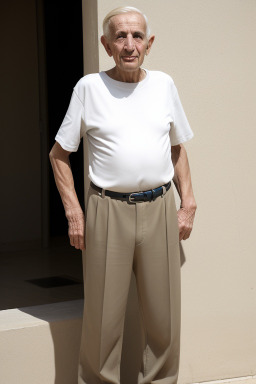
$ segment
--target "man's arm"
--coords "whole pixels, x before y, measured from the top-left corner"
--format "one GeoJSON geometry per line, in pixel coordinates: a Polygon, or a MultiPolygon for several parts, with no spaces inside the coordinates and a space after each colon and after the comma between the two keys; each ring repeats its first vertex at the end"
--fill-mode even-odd
{"type": "Polygon", "coordinates": [[[61,197],[65,212],[68,222],[69,228],[68,232],[70,240],[70,244],[76,248],[81,250],[85,249],[84,232],[85,225],[84,222],[84,214],[78,200],[74,185],[74,181],[69,160],[70,153],[62,148],[58,142],[56,142],[53,147],[49,155],[53,171],[56,184],[61,197]]]}
{"type": "Polygon", "coordinates": [[[190,235],[192,229],[195,213],[197,207],[194,196],[192,186],[191,177],[187,154],[185,149],[183,145],[179,144],[171,147],[172,153],[172,160],[174,167],[174,176],[173,180],[181,200],[181,204],[180,208],[177,213],[178,214],[179,232],[179,240],[186,240],[190,235]]]}

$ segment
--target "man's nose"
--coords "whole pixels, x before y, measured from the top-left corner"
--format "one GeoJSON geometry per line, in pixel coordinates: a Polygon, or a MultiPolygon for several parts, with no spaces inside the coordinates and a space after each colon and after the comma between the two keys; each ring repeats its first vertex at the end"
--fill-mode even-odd
{"type": "Polygon", "coordinates": [[[134,45],[134,41],[132,37],[128,36],[127,37],[125,41],[125,45],[124,47],[128,52],[132,52],[133,51],[135,46],[134,45]]]}

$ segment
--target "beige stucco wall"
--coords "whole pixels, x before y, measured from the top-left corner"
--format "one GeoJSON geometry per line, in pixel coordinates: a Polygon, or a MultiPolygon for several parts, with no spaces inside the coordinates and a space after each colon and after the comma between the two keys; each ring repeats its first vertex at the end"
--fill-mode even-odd
{"type": "MultiPolygon", "coordinates": [[[[183,105],[195,135],[194,139],[186,145],[191,165],[194,189],[198,205],[198,210],[192,238],[184,243],[186,261],[182,268],[182,341],[180,382],[191,382],[251,375],[256,373],[256,286],[255,282],[256,254],[255,237],[256,227],[255,214],[256,210],[255,197],[256,182],[255,173],[256,153],[254,149],[256,138],[255,90],[256,82],[256,62],[255,39],[256,33],[256,2],[251,0],[179,0],[167,1],[129,0],[129,5],[138,7],[148,15],[152,30],[156,35],[154,46],[144,65],[149,69],[163,70],[172,76],[178,88],[183,105]]],[[[101,22],[105,14],[113,8],[125,3],[118,0],[98,0],[99,36],[101,32],[101,22]]],[[[113,64],[100,45],[99,52],[100,71],[109,68],[113,64]]]]}

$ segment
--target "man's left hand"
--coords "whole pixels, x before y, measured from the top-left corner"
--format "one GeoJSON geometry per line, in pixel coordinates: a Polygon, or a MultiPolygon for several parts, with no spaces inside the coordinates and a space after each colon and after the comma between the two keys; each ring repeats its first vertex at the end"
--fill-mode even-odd
{"type": "Polygon", "coordinates": [[[196,208],[188,208],[182,207],[178,210],[177,215],[178,215],[179,235],[179,241],[188,239],[191,233],[193,225],[193,223],[195,215],[196,208]]]}

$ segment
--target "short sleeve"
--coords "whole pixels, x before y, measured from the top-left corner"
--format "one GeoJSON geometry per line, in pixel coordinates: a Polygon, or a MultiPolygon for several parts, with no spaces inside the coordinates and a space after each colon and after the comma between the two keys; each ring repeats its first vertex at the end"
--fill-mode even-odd
{"type": "Polygon", "coordinates": [[[60,144],[62,148],[70,152],[74,152],[77,151],[79,146],[82,135],[82,128],[81,130],[84,107],[82,103],[77,94],[74,88],[73,91],[68,109],[61,125],[56,135],[55,140],[60,144]]]}
{"type": "Polygon", "coordinates": [[[172,83],[173,113],[174,120],[171,124],[170,135],[171,145],[177,145],[181,143],[185,142],[191,139],[194,135],[186,116],[181,103],[176,86],[172,83]]]}

